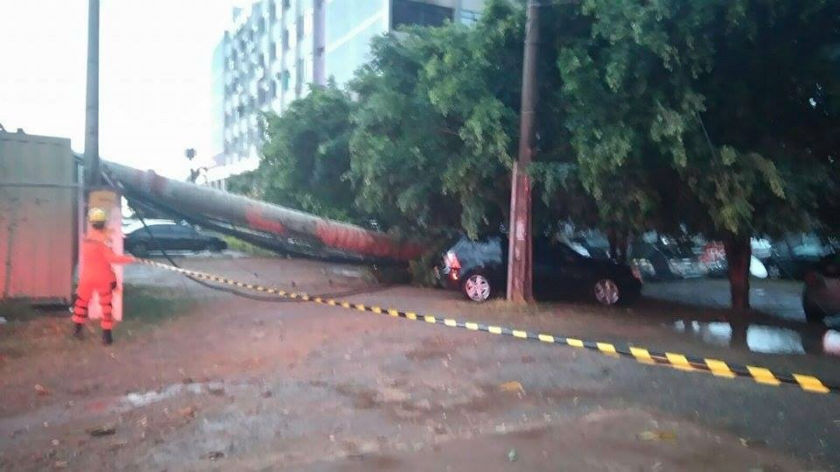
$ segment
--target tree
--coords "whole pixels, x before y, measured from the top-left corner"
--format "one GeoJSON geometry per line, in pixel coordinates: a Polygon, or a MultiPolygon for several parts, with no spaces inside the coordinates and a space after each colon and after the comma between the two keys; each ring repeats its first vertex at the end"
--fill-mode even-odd
{"type": "Polygon", "coordinates": [[[351,115],[355,106],[347,94],[331,83],[326,87],[313,87],[307,96],[292,103],[289,108],[280,115],[270,114],[266,116],[266,142],[262,151],[263,155],[258,170],[242,177],[231,186],[240,190],[258,189],[250,195],[272,202],[309,212],[322,217],[359,223],[365,216],[353,206],[353,189],[349,181],[344,178],[350,167],[349,142],[352,130],[351,115]]]}
{"type": "Polygon", "coordinates": [[[453,24],[437,28],[412,28],[376,39],[373,44],[373,60],[359,71],[351,87],[359,98],[351,149],[353,155],[350,176],[358,191],[357,202],[363,209],[381,214],[387,224],[409,230],[418,229],[427,233],[462,227],[471,237],[488,230],[496,230],[505,221],[509,199],[509,171],[514,151],[520,80],[511,70],[521,70],[522,11],[503,1],[488,2],[484,15],[474,28],[453,24]]]}
{"type": "Polygon", "coordinates": [[[596,198],[602,218],[629,209],[639,224],[651,224],[665,230],[684,223],[690,230],[724,240],[729,264],[733,309],[749,309],[750,236],[776,233],[815,226],[818,192],[826,186],[826,168],[838,145],[838,95],[840,77],[837,73],[838,4],[829,0],[736,0],[631,2],[610,0],[585,0],[579,10],[589,25],[589,34],[568,39],[561,47],[557,66],[563,81],[562,99],[583,185],[596,198]]]}

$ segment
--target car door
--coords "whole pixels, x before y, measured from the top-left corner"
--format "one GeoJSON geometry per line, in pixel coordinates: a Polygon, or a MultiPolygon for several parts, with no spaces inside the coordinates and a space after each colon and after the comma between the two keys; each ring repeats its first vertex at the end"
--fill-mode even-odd
{"type": "Polygon", "coordinates": [[[148,226],[148,232],[145,232],[148,238],[148,247],[153,250],[172,250],[172,235],[170,229],[171,225],[161,224],[153,225],[148,226]]]}
{"type": "Polygon", "coordinates": [[[558,296],[558,292],[562,289],[558,285],[558,278],[555,276],[558,270],[556,258],[552,257],[550,245],[548,241],[542,238],[535,238],[533,241],[533,287],[535,295],[539,298],[549,299],[558,296]]]}
{"type": "Polygon", "coordinates": [[[534,240],[534,258],[533,263],[534,289],[538,296],[549,299],[554,298],[567,298],[575,294],[580,288],[580,275],[576,269],[580,257],[563,243],[540,238],[534,240]]]}
{"type": "Polygon", "coordinates": [[[195,251],[203,248],[198,245],[202,245],[199,237],[193,228],[183,225],[173,225],[172,228],[174,248],[178,250],[195,251]]]}
{"type": "Polygon", "coordinates": [[[558,284],[564,287],[565,295],[570,296],[577,296],[589,292],[594,276],[592,269],[592,265],[587,263],[592,261],[581,255],[564,243],[558,242],[552,248],[552,256],[557,262],[556,264],[557,272],[555,276],[558,284]]]}

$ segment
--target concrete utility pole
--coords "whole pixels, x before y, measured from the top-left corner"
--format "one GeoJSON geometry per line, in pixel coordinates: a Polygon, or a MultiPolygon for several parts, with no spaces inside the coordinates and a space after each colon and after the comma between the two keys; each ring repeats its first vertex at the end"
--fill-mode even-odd
{"type": "Polygon", "coordinates": [[[509,238],[509,251],[507,289],[507,299],[516,303],[527,303],[533,301],[532,267],[533,263],[531,204],[531,182],[526,170],[532,161],[535,137],[535,109],[537,86],[536,69],[539,35],[539,6],[536,0],[529,0],[527,13],[521,105],[520,140],[519,144],[518,159],[514,164],[512,178],[509,238]]]}
{"type": "Polygon", "coordinates": [[[85,164],[85,183],[89,189],[98,186],[101,179],[99,161],[99,106],[99,18],[100,4],[99,0],[89,0],[88,41],[87,64],[86,111],[84,156],[85,164]]]}

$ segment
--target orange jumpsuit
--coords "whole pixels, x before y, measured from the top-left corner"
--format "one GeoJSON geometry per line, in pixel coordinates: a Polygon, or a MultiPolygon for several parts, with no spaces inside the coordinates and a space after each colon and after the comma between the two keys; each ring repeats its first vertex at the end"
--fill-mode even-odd
{"type": "Polygon", "coordinates": [[[116,276],[112,268],[112,264],[124,264],[134,262],[134,257],[116,254],[108,244],[108,237],[104,231],[92,229],[83,242],[81,254],[82,264],[72,318],[73,322],[81,324],[86,321],[88,313],[88,306],[93,293],[97,292],[102,310],[101,326],[104,331],[113,329],[112,307],[111,303],[113,291],[116,287],[116,276]]]}

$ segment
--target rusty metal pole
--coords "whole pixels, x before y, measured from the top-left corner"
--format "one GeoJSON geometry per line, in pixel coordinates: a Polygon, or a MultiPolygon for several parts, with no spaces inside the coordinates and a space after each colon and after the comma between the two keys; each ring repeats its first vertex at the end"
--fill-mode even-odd
{"type": "Polygon", "coordinates": [[[527,9],[526,32],[524,48],[523,79],[521,101],[520,136],[518,158],[513,167],[512,179],[509,239],[509,251],[507,289],[507,300],[517,303],[528,303],[533,301],[532,269],[533,265],[531,202],[531,181],[526,171],[533,158],[535,135],[535,111],[537,87],[536,69],[539,35],[539,6],[536,0],[529,0],[527,9]]]}
{"type": "Polygon", "coordinates": [[[86,172],[85,183],[89,189],[98,186],[102,180],[99,167],[99,40],[99,18],[100,4],[99,0],[89,0],[88,37],[87,66],[85,139],[84,158],[86,172]]]}

